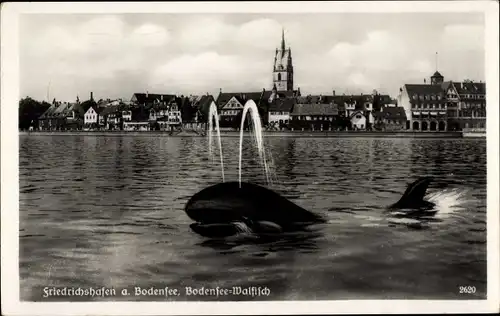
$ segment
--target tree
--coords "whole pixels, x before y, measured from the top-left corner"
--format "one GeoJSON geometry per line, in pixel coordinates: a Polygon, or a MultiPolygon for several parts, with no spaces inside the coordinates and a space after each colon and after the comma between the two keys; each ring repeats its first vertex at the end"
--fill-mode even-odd
{"type": "Polygon", "coordinates": [[[40,102],[35,100],[28,96],[28,97],[24,98],[19,101],[19,123],[18,127],[23,130],[27,129],[31,126],[38,126],[38,120],[41,115],[52,105],[44,101],[40,102]]]}
{"type": "Polygon", "coordinates": [[[195,114],[195,109],[192,107],[191,102],[190,102],[188,97],[185,97],[181,103],[180,109],[181,113],[182,122],[192,122],[194,118],[195,114]]]}

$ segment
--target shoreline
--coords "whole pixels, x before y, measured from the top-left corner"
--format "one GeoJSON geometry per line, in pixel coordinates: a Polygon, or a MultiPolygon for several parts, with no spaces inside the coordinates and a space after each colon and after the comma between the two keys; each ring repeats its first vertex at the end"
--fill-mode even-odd
{"type": "MultiPolygon", "coordinates": [[[[270,132],[264,130],[263,137],[285,137],[308,138],[361,138],[365,137],[372,138],[463,138],[463,132],[414,132],[396,131],[392,132],[388,131],[380,132],[354,131],[276,131],[270,132]]],[[[79,135],[84,136],[138,136],[151,137],[155,136],[168,137],[206,137],[206,135],[201,134],[191,131],[185,131],[170,135],[170,132],[164,131],[142,131],[138,132],[130,131],[19,131],[19,136],[75,136],[79,135]]],[[[240,137],[240,131],[220,131],[220,137],[240,137]]],[[[243,136],[250,136],[250,132],[245,132],[243,136]]]]}

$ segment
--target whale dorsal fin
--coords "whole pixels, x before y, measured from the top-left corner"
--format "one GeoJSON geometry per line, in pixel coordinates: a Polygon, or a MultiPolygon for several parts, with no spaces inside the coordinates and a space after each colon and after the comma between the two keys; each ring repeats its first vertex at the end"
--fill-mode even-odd
{"type": "Polygon", "coordinates": [[[432,178],[428,177],[423,177],[408,185],[406,190],[401,198],[397,204],[403,204],[414,203],[423,201],[425,195],[428,187],[432,180],[432,178]]]}

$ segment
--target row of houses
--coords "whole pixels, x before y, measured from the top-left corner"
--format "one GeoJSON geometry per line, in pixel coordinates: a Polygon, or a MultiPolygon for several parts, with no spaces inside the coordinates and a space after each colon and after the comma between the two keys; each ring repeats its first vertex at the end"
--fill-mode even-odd
{"type": "Polygon", "coordinates": [[[314,95],[300,96],[300,90],[292,93],[278,92],[275,88],[267,92],[264,88],[261,92],[220,92],[216,98],[209,94],[198,96],[178,97],[172,94],[134,93],[130,101],[115,100],[96,103],[91,100],[80,103],[55,102],[39,119],[40,129],[81,129],[160,130],[172,129],[184,123],[199,124],[206,122],[210,105],[214,102],[218,110],[221,127],[239,127],[243,108],[247,100],[253,100],[257,105],[264,126],[271,130],[292,129],[356,129],[363,130],[381,123],[390,122],[389,129],[398,129],[405,125],[405,117],[400,112],[384,108],[395,107],[394,101],[388,96],[375,93],[371,95],[335,95],[335,91],[330,95],[314,95]]]}
{"type": "Polygon", "coordinates": [[[204,124],[207,120],[209,107],[213,102],[218,110],[220,127],[240,127],[243,107],[248,100],[253,100],[256,104],[265,127],[269,130],[297,129],[312,130],[337,130],[341,129],[368,130],[452,131],[461,130],[465,128],[485,128],[486,117],[485,83],[468,81],[461,82],[445,81],[438,71],[432,75],[430,84],[404,84],[396,101],[388,95],[379,94],[375,91],[371,94],[349,95],[336,95],[335,90],[329,95],[310,95],[302,96],[299,89],[292,91],[278,91],[275,85],[272,90],[263,90],[259,92],[225,92],[221,89],[216,98],[209,94],[198,96],[178,96],[171,94],[134,93],[130,101],[116,100],[108,100],[96,103],[92,100],[81,103],[54,102],[51,106],[39,119],[40,129],[79,129],[168,130],[186,124],[204,124]]]}
{"type": "Polygon", "coordinates": [[[72,103],[54,101],[47,111],[42,114],[39,119],[39,128],[43,130],[65,130],[69,129],[88,130],[96,129],[115,130],[162,130],[171,129],[182,124],[181,112],[180,112],[178,98],[170,95],[154,95],[148,96],[149,103],[144,101],[141,96],[146,94],[137,93],[133,95],[131,102],[125,102],[121,100],[109,100],[97,103],[93,100],[91,95],[91,99],[82,103],[78,102],[72,103]]]}
{"type": "Polygon", "coordinates": [[[406,121],[404,109],[396,107],[396,102],[387,95],[381,95],[375,92],[370,95],[336,95],[334,90],[331,95],[313,95],[301,96],[299,91],[290,91],[278,92],[274,87],[272,91],[252,92],[238,92],[226,93],[220,92],[215,102],[217,106],[222,126],[238,126],[241,121],[241,116],[244,105],[248,100],[252,100],[256,103],[262,118],[264,126],[271,130],[294,129],[320,130],[353,129],[359,130],[372,129],[375,125],[382,129],[400,129],[404,128],[406,121]]]}

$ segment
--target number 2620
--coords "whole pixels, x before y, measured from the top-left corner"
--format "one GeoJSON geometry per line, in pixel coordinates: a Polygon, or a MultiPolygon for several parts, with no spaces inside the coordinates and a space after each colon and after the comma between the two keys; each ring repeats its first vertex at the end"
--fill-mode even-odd
{"type": "Polygon", "coordinates": [[[476,292],[476,290],[475,286],[459,286],[459,293],[462,294],[472,294],[476,292]]]}

